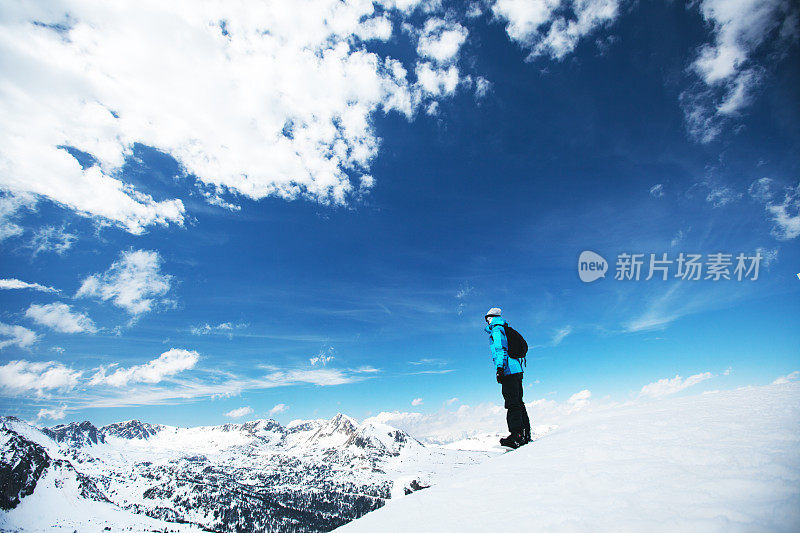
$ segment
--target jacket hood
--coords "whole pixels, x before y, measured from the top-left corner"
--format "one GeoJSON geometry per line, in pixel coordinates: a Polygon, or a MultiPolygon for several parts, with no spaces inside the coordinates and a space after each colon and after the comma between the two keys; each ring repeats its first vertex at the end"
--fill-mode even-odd
{"type": "Polygon", "coordinates": [[[491,320],[490,324],[489,324],[484,328],[487,333],[491,333],[491,328],[494,326],[507,324],[507,322],[501,317],[493,317],[491,320]]]}

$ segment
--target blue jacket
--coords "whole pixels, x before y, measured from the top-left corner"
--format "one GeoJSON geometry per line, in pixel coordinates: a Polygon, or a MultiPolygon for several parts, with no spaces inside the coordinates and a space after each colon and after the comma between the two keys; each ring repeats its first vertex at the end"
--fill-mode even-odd
{"type": "Polygon", "coordinates": [[[492,357],[496,368],[504,368],[504,375],[514,374],[523,372],[522,364],[519,360],[508,357],[508,344],[503,325],[507,323],[502,317],[493,317],[490,324],[486,326],[485,330],[490,336],[490,348],[492,357]]]}

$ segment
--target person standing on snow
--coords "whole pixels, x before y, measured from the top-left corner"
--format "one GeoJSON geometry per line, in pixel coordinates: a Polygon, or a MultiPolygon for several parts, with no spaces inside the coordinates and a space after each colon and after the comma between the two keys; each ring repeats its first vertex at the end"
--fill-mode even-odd
{"type": "Polygon", "coordinates": [[[522,365],[519,359],[508,357],[508,342],[505,329],[507,323],[501,316],[501,308],[492,308],[484,315],[487,325],[485,329],[490,337],[490,350],[496,370],[496,379],[502,386],[502,393],[507,411],[507,421],[509,436],[500,439],[500,444],[508,447],[517,448],[531,441],[530,424],[523,398],[523,389],[522,385],[523,371],[522,365]]]}

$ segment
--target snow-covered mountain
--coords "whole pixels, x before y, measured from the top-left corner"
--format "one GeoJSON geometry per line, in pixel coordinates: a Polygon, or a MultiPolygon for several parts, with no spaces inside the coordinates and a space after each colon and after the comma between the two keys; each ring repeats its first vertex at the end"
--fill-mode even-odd
{"type": "Polygon", "coordinates": [[[0,529],[25,531],[44,530],[54,526],[83,530],[129,528],[133,530],[296,531],[328,531],[384,505],[387,500],[431,485],[441,475],[486,459],[491,453],[426,446],[401,430],[376,422],[361,423],[340,413],[332,419],[297,422],[284,426],[270,419],[236,424],[187,428],[149,424],[134,420],[97,428],[88,421],[40,429],[12,417],[0,418],[0,509],[0,529]]]}
{"type": "Polygon", "coordinates": [[[416,531],[456,532],[517,531],[578,532],[754,532],[800,532],[800,383],[787,383],[648,402],[635,402],[569,419],[533,443],[461,471],[433,487],[401,499],[340,528],[337,532],[416,531]]]}

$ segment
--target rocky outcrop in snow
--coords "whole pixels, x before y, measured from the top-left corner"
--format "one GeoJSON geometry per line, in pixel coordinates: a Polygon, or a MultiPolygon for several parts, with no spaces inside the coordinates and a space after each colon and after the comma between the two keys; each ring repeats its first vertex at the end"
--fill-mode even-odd
{"type": "Polygon", "coordinates": [[[65,425],[59,425],[42,429],[42,432],[51,437],[54,441],[74,447],[82,447],[104,442],[104,434],[88,421],[84,421],[79,423],[75,422],[65,425]]]}

